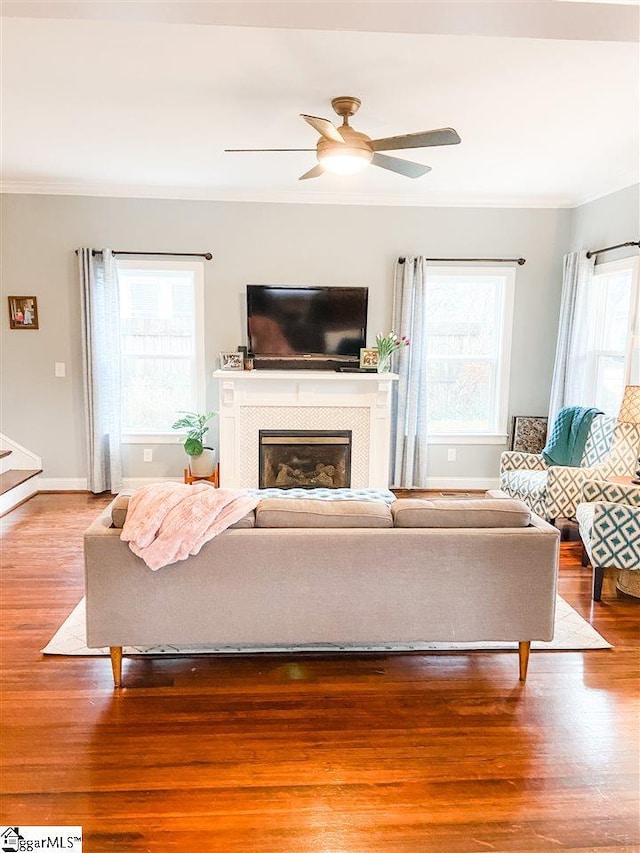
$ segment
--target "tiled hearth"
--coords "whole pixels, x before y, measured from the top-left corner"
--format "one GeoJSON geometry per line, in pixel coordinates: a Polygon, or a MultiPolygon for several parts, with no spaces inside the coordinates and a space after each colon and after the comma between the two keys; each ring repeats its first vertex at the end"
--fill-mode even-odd
{"type": "Polygon", "coordinates": [[[255,370],[239,372],[217,371],[213,374],[219,385],[219,453],[221,486],[229,488],[255,488],[259,486],[259,438],[261,430],[350,431],[352,436],[351,457],[351,487],[356,488],[386,488],[389,483],[390,423],[391,389],[395,378],[392,374],[338,373],[327,371],[281,371],[255,370]]]}

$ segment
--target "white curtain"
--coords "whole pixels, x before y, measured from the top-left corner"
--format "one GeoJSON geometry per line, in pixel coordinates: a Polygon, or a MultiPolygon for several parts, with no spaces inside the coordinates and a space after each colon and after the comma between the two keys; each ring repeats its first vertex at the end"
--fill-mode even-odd
{"type": "Polygon", "coordinates": [[[122,486],[120,376],[119,308],[117,266],[115,259],[109,249],[95,255],[90,248],[78,249],[81,296],[84,394],[85,398],[85,420],[87,451],[87,481],[89,490],[97,494],[108,490],[115,494],[122,486]]]}
{"type": "Polygon", "coordinates": [[[392,370],[400,375],[394,395],[391,472],[391,482],[395,488],[427,488],[427,420],[425,387],[426,343],[425,293],[426,283],[426,259],[422,257],[399,258],[395,267],[394,282],[393,331],[410,339],[410,346],[399,351],[393,356],[392,370]]]}
{"type": "Polygon", "coordinates": [[[586,251],[570,253],[564,256],[563,267],[563,281],[558,336],[551,392],[549,415],[550,429],[560,408],[572,405],[585,405],[586,396],[588,391],[588,361],[589,339],[592,324],[589,322],[592,306],[590,306],[591,290],[590,286],[593,276],[595,257],[587,258],[586,251]]]}

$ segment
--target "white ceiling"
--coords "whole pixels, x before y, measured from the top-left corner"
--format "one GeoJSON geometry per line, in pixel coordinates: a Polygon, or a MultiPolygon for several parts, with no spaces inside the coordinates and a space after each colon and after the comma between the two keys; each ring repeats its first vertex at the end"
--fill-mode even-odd
{"type": "Polygon", "coordinates": [[[2,6],[2,150],[4,191],[338,203],[573,206],[639,181],[639,92],[638,7],[538,0],[516,3],[356,2],[344,22],[345,2],[244,3],[6,2],[2,6]],[[429,174],[414,181],[373,167],[353,177],[326,176],[301,183],[296,179],[315,164],[315,153],[224,154],[224,147],[314,147],[317,135],[297,114],[303,112],[337,120],[329,99],[344,94],[360,97],[363,105],[351,124],[373,138],[452,125],[462,137],[462,145],[389,153],[433,166],[429,174]]]}

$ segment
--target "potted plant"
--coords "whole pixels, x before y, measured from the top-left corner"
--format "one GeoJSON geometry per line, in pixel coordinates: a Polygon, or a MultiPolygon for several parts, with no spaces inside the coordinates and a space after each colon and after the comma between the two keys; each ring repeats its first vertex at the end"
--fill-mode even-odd
{"type": "Polygon", "coordinates": [[[204,414],[188,412],[181,412],[182,417],[174,422],[172,428],[178,430],[187,430],[183,439],[184,449],[189,458],[189,466],[192,477],[208,477],[212,475],[216,465],[214,449],[204,445],[204,437],[208,431],[208,423],[219,413],[211,412],[204,414]]]}

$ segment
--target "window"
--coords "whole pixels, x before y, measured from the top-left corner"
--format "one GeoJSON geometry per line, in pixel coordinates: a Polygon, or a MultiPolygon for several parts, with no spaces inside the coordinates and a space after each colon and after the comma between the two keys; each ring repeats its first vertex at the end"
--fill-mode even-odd
{"type": "Polygon", "coordinates": [[[148,439],[176,441],[170,427],[180,410],[201,410],[204,399],[204,363],[202,326],[203,308],[203,268],[201,263],[169,261],[118,261],[120,312],[122,430],[125,440],[135,441],[136,434],[148,439]]]}
{"type": "Polygon", "coordinates": [[[623,260],[601,264],[595,267],[590,293],[589,307],[590,329],[587,364],[587,398],[590,403],[610,415],[616,415],[619,409],[625,385],[638,383],[637,347],[640,341],[638,307],[638,258],[628,258],[623,260]]]}
{"type": "Polygon", "coordinates": [[[430,267],[427,272],[425,317],[427,336],[426,389],[429,441],[434,442],[445,436],[495,436],[499,441],[506,433],[508,384],[515,269],[448,267],[430,267]]]}

